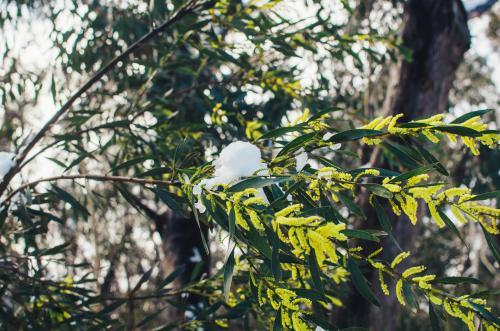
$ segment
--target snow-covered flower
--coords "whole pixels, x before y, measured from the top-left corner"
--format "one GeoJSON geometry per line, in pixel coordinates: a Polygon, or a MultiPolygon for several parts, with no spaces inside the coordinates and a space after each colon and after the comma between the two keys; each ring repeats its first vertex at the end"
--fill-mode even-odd
{"type": "Polygon", "coordinates": [[[15,155],[16,154],[5,152],[0,152],[0,182],[2,181],[4,176],[8,173],[11,168],[15,166],[16,162],[14,161],[15,155]]]}
{"type": "Polygon", "coordinates": [[[298,149],[298,153],[295,157],[296,163],[296,171],[299,172],[304,168],[308,161],[308,156],[306,152],[305,152],[303,148],[298,149]]]}
{"type": "MultiPolygon", "coordinates": [[[[263,175],[268,175],[267,165],[261,161],[261,152],[258,147],[248,142],[240,141],[236,141],[223,148],[218,158],[214,162],[215,168],[214,177],[203,179],[198,184],[193,186],[193,195],[197,196],[198,202],[194,205],[202,214],[206,209],[200,199],[203,187],[210,189],[219,184],[225,184],[227,185],[235,183],[242,177],[250,176],[256,173],[263,175]]],[[[262,191],[262,196],[265,196],[262,191]]]]}

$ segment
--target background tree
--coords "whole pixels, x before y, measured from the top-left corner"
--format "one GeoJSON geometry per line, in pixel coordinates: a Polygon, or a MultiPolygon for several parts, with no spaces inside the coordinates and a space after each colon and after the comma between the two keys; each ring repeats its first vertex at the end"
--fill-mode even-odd
{"type": "MultiPolygon", "coordinates": [[[[432,10],[423,3],[408,4],[406,16],[410,18],[403,40],[414,52],[413,63],[400,65],[393,79],[387,75],[387,58],[399,55],[393,50],[408,50],[399,46],[395,31],[399,24],[392,22],[393,31],[372,27],[377,23],[362,18],[385,13],[384,20],[400,20],[402,8],[364,3],[354,9],[344,4],[311,3],[295,20],[285,2],[281,8],[274,3],[194,2],[195,9],[187,11],[159,37],[136,47],[131,60],[121,57],[114,67],[75,104],[40,148],[66,173],[114,174],[106,177],[82,177],[89,182],[74,181],[71,186],[33,187],[34,191],[27,196],[28,208],[14,213],[25,225],[26,251],[37,257],[30,272],[37,276],[23,300],[33,295],[32,288],[46,280],[45,270],[55,273],[52,261],[45,265],[43,247],[53,246],[53,238],[64,238],[63,242],[79,242],[64,253],[62,273],[86,284],[85,271],[90,271],[96,281],[86,288],[97,292],[85,305],[101,304],[100,314],[88,316],[90,323],[104,323],[103,317],[114,311],[113,317],[131,329],[147,323],[197,326],[191,315],[208,325],[225,320],[207,316],[225,305],[231,317],[247,316],[257,308],[250,297],[231,309],[215,290],[221,286],[217,262],[232,260],[216,256],[220,248],[211,246],[213,268],[210,272],[202,238],[207,242],[205,226],[215,229],[215,216],[193,214],[196,197],[191,197],[186,180],[206,177],[211,170],[206,164],[229,142],[243,139],[256,140],[264,133],[294,121],[291,117],[302,116],[295,124],[303,122],[304,130],[288,129],[282,132],[303,131],[303,139],[287,145],[270,170],[276,175],[294,165],[279,158],[288,155],[291,161],[301,145],[311,154],[320,144],[315,137],[328,126],[341,131],[362,125],[379,113],[384,99],[391,100],[392,93],[417,97],[400,99],[416,106],[427,103],[429,111],[443,111],[452,77],[466,44],[459,44],[466,28],[460,2],[442,2],[441,7],[449,20],[436,19],[431,22],[455,24],[461,16],[460,29],[451,31],[446,24],[413,30],[412,15],[432,10]],[[450,48],[436,48],[431,45],[445,46],[432,29],[444,29],[443,38],[459,45],[456,58],[438,55],[450,48]],[[332,105],[345,107],[343,112],[334,112],[335,120],[317,123],[307,115],[320,113],[332,105]],[[173,290],[150,294],[152,290],[173,280],[170,274],[179,276],[173,290]],[[183,314],[164,314],[167,301],[183,314]],[[402,83],[385,93],[382,87],[395,81],[402,83]],[[444,82],[440,89],[426,89],[434,81],[444,82]],[[340,13],[347,19],[339,21],[329,19],[340,13]],[[32,230],[32,218],[44,220],[32,230]],[[135,184],[157,185],[139,190],[135,184]],[[413,74],[422,75],[423,79],[406,79],[413,74]],[[441,78],[428,79],[430,74],[442,74],[441,78]],[[428,60],[430,54],[444,62],[428,60]],[[405,85],[427,80],[429,84],[405,85]],[[190,294],[187,299],[178,296],[181,292],[190,294]],[[431,70],[437,63],[443,71],[431,70]],[[427,97],[418,99],[420,89],[427,97]],[[109,182],[96,186],[94,180],[109,182]],[[375,77],[382,84],[373,87],[375,77]],[[150,218],[142,218],[133,208],[150,218]]],[[[51,92],[55,100],[64,100],[67,92],[147,32],[192,3],[137,3],[124,5],[73,3],[73,8],[58,8],[58,3],[34,4],[34,12],[49,14],[54,26],[52,38],[60,53],[57,62],[64,71],[54,72],[50,80],[51,92]],[[67,86],[57,83],[65,75],[67,86]],[[75,23],[68,28],[66,20],[75,23]]],[[[40,321],[37,309],[27,309],[20,315],[5,313],[14,324],[75,323],[64,316],[65,309],[49,296],[36,306],[48,316],[44,322],[40,321]],[[23,314],[33,315],[28,321],[23,314]]],[[[350,169],[362,164],[345,150],[333,151],[315,151],[318,162],[350,169]]],[[[284,145],[294,136],[281,138],[275,133],[273,140],[261,145],[268,160],[277,154],[271,147],[284,145]]],[[[401,158],[383,166],[393,171],[413,170],[418,164],[404,164],[401,158]]],[[[12,245],[19,240],[13,229],[6,229],[6,252],[17,251],[12,245]]],[[[261,322],[274,318],[274,310],[266,310],[261,322]]],[[[6,2],[5,7],[26,9],[25,5],[6,2]]],[[[245,273],[242,269],[241,282],[235,282],[244,292],[245,273]]],[[[239,226],[234,234],[240,240],[246,236],[239,226]]],[[[47,255],[58,254],[67,246],[63,244],[47,255]]],[[[280,195],[272,185],[271,202],[280,195]]],[[[23,85],[17,77],[6,76],[11,82],[23,85]]],[[[392,159],[390,147],[383,146],[388,159],[392,159]]],[[[387,323],[374,318],[368,325],[387,323]]],[[[368,234],[355,231],[354,239],[368,234]]],[[[293,192],[292,197],[300,201],[301,194],[293,192]]],[[[228,235],[223,231],[210,239],[228,235]]],[[[425,153],[424,164],[432,163],[425,153]]],[[[15,225],[15,218],[9,217],[9,224],[15,225]]],[[[357,217],[353,209],[349,221],[357,217]]],[[[396,255],[386,249],[389,258],[396,255]]],[[[5,284],[13,284],[10,275],[5,284]]],[[[386,115],[394,113],[392,105],[386,115]]],[[[442,13],[432,8],[438,17],[442,13]]]]}

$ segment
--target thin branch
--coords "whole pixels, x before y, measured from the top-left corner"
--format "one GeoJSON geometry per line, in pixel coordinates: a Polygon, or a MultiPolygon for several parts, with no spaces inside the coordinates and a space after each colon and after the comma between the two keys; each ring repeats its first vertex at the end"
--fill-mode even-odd
{"type": "Polygon", "coordinates": [[[34,187],[40,183],[45,182],[49,182],[61,180],[69,180],[82,179],[98,181],[124,182],[129,183],[135,183],[143,185],[173,186],[178,186],[181,184],[176,181],[167,181],[148,179],[144,179],[132,177],[118,176],[95,175],[87,174],[80,175],[67,175],[55,176],[41,179],[22,185],[10,193],[3,202],[7,202],[11,200],[17,193],[26,189],[34,187]]]}
{"type": "Polygon", "coordinates": [[[52,125],[56,123],[86,91],[96,83],[120,62],[125,60],[129,55],[141,47],[146,43],[177,22],[186,16],[194,12],[197,7],[198,0],[191,0],[174,15],[159,26],[148,33],[135,42],[123,52],[117,56],[101,69],[70,97],[66,102],[44,125],[27,145],[19,154],[16,159],[16,166],[12,167],[9,172],[5,175],[3,180],[0,184],[0,195],[5,191],[12,178],[20,171],[20,166],[23,162],[29,153],[50,129],[52,125]]]}

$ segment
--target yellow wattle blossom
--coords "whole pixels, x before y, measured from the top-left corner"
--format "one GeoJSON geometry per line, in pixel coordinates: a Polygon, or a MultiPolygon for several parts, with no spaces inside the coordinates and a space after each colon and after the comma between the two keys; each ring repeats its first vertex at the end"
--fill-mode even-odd
{"type": "Polygon", "coordinates": [[[387,296],[391,294],[390,293],[387,285],[383,277],[383,272],[380,268],[378,271],[378,275],[381,287],[382,292],[387,296]]]}
{"type": "Polygon", "coordinates": [[[345,282],[350,274],[346,269],[342,267],[339,267],[335,269],[332,275],[332,277],[333,281],[337,284],[340,284],[341,282],[345,282]]]}
{"type": "Polygon", "coordinates": [[[380,171],[376,169],[365,169],[355,176],[353,181],[355,182],[359,182],[358,181],[361,177],[369,175],[372,176],[378,176],[380,175],[380,171]]]}
{"type": "Polygon", "coordinates": [[[430,292],[429,296],[428,296],[431,302],[436,305],[442,305],[443,301],[443,300],[436,296],[431,293],[430,292]]]}
{"type": "Polygon", "coordinates": [[[342,233],[339,232],[346,229],[346,224],[344,223],[337,224],[329,223],[325,224],[327,225],[319,226],[316,230],[317,232],[324,237],[328,238],[332,238],[336,239],[340,241],[345,241],[348,239],[347,236],[342,233]]]}
{"type": "Polygon", "coordinates": [[[322,219],[318,216],[300,217],[290,217],[278,216],[275,221],[278,224],[282,225],[298,227],[305,226],[316,226],[320,223],[317,222],[322,219]]]}
{"type": "Polygon", "coordinates": [[[402,277],[406,279],[407,278],[415,274],[420,273],[424,271],[425,271],[426,267],[424,266],[415,266],[407,269],[403,272],[402,277]]]}
{"type": "Polygon", "coordinates": [[[405,298],[403,292],[403,280],[401,279],[399,279],[396,284],[396,296],[399,302],[402,306],[405,306],[406,304],[405,298]]]}
{"type": "Polygon", "coordinates": [[[390,265],[393,270],[399,263],[400,263],[405,259],[410,256],[410,253],[408,252],[401,252],[394,258],[390,265]]]}
{"type": "Polygon", "coordinates": [[[281,210],[275,213],[275,216],[278,217],[285,217],[293,213],[298,211],[303,208],[302,204],[294,204],[289,206],[288,206],[281,210]]]}
{"type": "Polygon", "coordinates": [[[418,286],[423,289],[427,289],[428,290],[432,288],[432,285],[428,283],[430,282],[436,278],[436,275],[424,275],[426,276],[414,277],[411,281],[418,282],[418,286]]]}
{"type": "Polygon", "coordinates": [[[431,216],[434,220],[438,226],[440,228],[446,227],[445,226],[445,224],[441,217],[437,211],[435,203],[431,201],[427,203],[431,216]]]}

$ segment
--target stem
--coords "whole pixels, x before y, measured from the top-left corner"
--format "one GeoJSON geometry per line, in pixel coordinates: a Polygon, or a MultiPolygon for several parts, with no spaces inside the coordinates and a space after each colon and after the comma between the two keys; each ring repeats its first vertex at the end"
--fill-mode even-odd
{"type": "Polygon", "coordinates": [[[198,0],[191,0],[170,18],[135,42],[123,52],[117,56],[101,69],[71,96],[66,102],[44,125],[27,145],[19,154],[16,159],[16,164],[4,177],[3,181],[0,182],[0,196],[5,191],[12,178],[20,171],[20,166],[26,158],[29,153],[50,129],[52,125],[56,123],[72,106],[81,96],[120,62],[126,59],[132,53],[143,46],[143,45],[186,16],[192,13],[197,8],[196,4],[198,0]]]}
{"type": "Polygon", "coordinates": [[[22,185],[10,193],[3,202],[4,203],[9,201],[19,192],[25,189],[36,186],[40,183],[61,180],[69,180],[82,179],[98,181],[105,181],[120,182],[135,183],[143,185],[173,186],[179,186],[181,183],[174,181],[164,181],[160,180],[144,179],[132,177],[118,176],[95,175],[87,174],[81,175],[64,175],[44,178],[22,185]]]}

